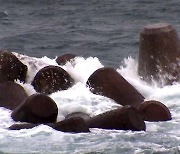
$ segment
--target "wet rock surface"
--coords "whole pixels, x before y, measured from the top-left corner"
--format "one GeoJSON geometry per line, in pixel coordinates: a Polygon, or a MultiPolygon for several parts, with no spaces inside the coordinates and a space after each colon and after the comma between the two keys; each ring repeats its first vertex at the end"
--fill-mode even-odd
{"type": "Polygon", "coordinates": [[[34,94],[30,96],[25,100],[15,109],[13,111],[11,115],[12,119],[16,121],[26,122],[33,123],[49,123],[56,122],[58,111],[57,105],[56,104],[49,96],[42,94],[34,94]]]}
{"type": "Polygon", "coordinates": [[[47,66],[38,71],[33,80],[32,83],[32,85],[37,92],[45,94],[50,94],[57,91],[62,90],[66,90],[74,84],[74,80],[71,77],[65,70],[60,67],[56,66],[47,66]]]}

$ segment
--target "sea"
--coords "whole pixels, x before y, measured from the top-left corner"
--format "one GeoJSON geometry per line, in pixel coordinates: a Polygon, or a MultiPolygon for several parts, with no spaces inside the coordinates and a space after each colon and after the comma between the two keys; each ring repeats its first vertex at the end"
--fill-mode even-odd
{"type": "Polygon", "coordinates": [[[56,103],[58,107],[58,121],[63,120],[66,115],[73,112],[79,111],[87,113],[93,116],[116,108],[121,106],[109,98],[91,93],[86,83],[91,74],[98,69],[104,67],[111,67],[115,69],[144,96],[146,100],[155,100],[160,101],[168,107],[172,116],[172,120],[163,122],[146,122],[146,131],[105,130],[101,129],[93,128],[90,133],[80,133],[76,134],[57,131],[45,125],[40,125],[31,129],[13,130],[9,130],[8,127],[15,123],[11,117],[11,110],[0,107],[0,153],[5,154],[11,153],[16,154],[26,153],[29,154],[127,154],[180,154],[180,83],[176,83],[168,86],[159,86],[158,82],[148,83],[141,80],[137,73],[140,34],[144,27],[149,24],[160,23],[170,23],[176,30],[180,36],[180,9],[178,0],[75,0],[0,0],[0,50],[7,50],[13,52],[22,62],[28,66],[27,80],[25,84],[15,81],[23,87],[29,95],[36,93],[31,84],[36,73],[42,68],[48,65],[57,65],[55,59],[59,56],[68,53],[77,55],[73,62],[69,62],[64,65],[60,66],[68,72],[76,82],[73,86],[66,90],[56,92],[49,95],[56,103]],[[32,67],[32,62],[37,67],[32,67]]]}

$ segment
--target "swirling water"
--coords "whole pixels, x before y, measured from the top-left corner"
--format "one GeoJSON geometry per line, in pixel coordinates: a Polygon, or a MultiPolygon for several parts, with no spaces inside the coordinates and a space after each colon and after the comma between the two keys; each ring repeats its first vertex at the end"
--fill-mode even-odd
{"type": "Polygon", "coordinates": [[[58,132],[47,126],[41,125],[30,130],[10,131],[7,128],[15,122],[10,118],[11,111],[0,107],[0,152],[5,153],[60,153],[65,154],[74,153],[78,154],[85,153],[148,153],[180,153],[180,107],[179,103],[180,99],[180,84],[176,84],[159,88],[157,84],[151,85],[140,80],[137,74],[137,63],[139,44],[139,33],[146,24],[157,22],[167,22],[172,24],[179,31],[180,27],[178,0],[165,1],[161,0],[158,1],[154,0],[149,1],[145,0],[104,0],[100,1],[96,0],[33,0],[29,1],[25,0],[0,0],[0,49],[5,49],[24,54],[18,56],[29,67],[27,82],[26,84],[21,84],[26,90],[29,95],[35,92],[29,83],[31,82],[36,72],[41,68],[47,65],[57,65],[54,58],[65,53],[73,53],[78,55],[73,65],[68,63],[62,67],[75,79],[76,84],[67,90],[54,93],[49,96],[56,101],[59,109],[58,120],[63,119],[65,115],[74,111],[82,111],[94,115],[98,114],[117,107],[118,105],[113,101],[105,97],[92,94],[85,85],[88,78],[95,70],[104,66],[114,67],[120,73],[148,99],[155,99],[161,101],[169,107],[173,120],[166,122],[146,122],[147,131],[140,132],[109,130],[91,129],[91,133],[72,134],[68,133],[58,132]],[[35,68],[30,65],[29,61],[33,61],[36,66],[35,68]]]}

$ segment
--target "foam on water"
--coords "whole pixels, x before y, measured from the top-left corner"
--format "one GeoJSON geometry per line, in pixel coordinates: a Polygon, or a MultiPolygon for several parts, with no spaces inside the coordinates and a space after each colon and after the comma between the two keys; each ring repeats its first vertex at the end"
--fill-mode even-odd
{"type": "MultiPolygon", "coordinates": [[[[17,131],[11,131],[6,129],[15,122],[10,118],[11,111],[0,107],[0,151],[3,152],[26,153],[55,153],[59,152],[64,153],[89,153],[93,152],[100,153],[141,153],[158,152],[171,153],[178,152],[180,146],[179,142],[180,138],[180,107],[179,103],[180,99],[180,84],[175,84],[171,86],[159,87],[155,82],[152,86],[141,80],[137,73],[137,61],[130,57],[124,60],[124,64],[118,68],[116,68],[119,73],[142,93],[146,98],[148,100],[152,99],[161,101],[169,108],[173,118],[171,121],[165,122],[146,122],[147,131],[138,132],[126,131],[91,129],[91,133],[74,134],[59,132],[47,126],[43,125],[28,130],[24,129],[17,131]]],[[[75,85],[67,90],[59,91],[49,95],[57,104],[59,111],[58,116],[58,120],[62,120],[68,114],[77,111],[86,112],[92,116],[118,107],[119,105],[112,100],[103,96],[92,94],[89,89],[85,84],[89,76],[97,69],[103,67],[103,64],[95,57],[84,58],[82,57],[78,57],[73,61],[61,67],[65,69],[76,81],[75,85]]],[[[27,83],[23,84],[16,81],[23,86],[29,95],[30,95],[36,92],[30,84],[38,70],[48,65],[57,65],[54,59],[46,57],[41,58],[29,57],[25,55],[20,55],[16,54],[21,61],[29,67],[27,83]]]]}
{"type": "MultiPolygon", "coordinates": [[[[58,117],[60,118],[64,118],[67,114],[75,112],[84,112],[90,114],[91,116],[99,114],[117,107],[121,105],[116,104],[113,100],[112,100],[103,96],[96,95],[91,93],[89,89],[83,84],[82,83],[78,83],[68,90],[57,92],[50,95],[51,98],[56,102],[59,109],[59,112],[58,117]]],[[[60,120],[62,119],[57,119],[60,120]]]]}
{"type": "Polygon", "coordinates": [[[64,69],[73,77],[76,82],[80,82],[85,84],[87,81],[89,77],[93,72],[99,68],[102,68],[103,66],[100,62],[98,58],[94,57],[90,57],[86,59],[85,59],[82,57],[76,57],[74,61],[66,63],[66,65],[61,67],[64,69]]]}

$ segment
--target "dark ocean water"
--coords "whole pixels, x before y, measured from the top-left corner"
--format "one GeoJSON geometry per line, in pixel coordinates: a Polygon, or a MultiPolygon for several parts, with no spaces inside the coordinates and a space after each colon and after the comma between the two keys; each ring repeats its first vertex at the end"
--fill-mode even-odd
{"type": "MultiPolygon", "coordinates": [[[[89,90],[84,83],[92,72],[103,65],[118,68],[118,71],[148,99],[154,99],[162,101],[167,105],[172,114],[173,120],[168,122],[150,123],[146,122],[147,132],[141,132],[106,130],[94,129],[91,133],[81,134],[74,134],[59,132],[52,129],[46,126],[40,126],[30,130],[12,131],[6,130],[13,122],[10,116],[10,111],[0,107],[0,153],[59,153],[68,154],[72,153],[77,154],[117,154],[121,153],[134,154],[167,154],[171,153],[176,154],[180,153],[180,91],[180,84],[170,86],[166,86],[162,88],[152,86],[142,82],[136,74],[139,45],[139,35],[145,25],[154,23],[163,22],[171,23],[180,35],[180,9],[178,0],[112,0],[0,0],[0,49],[13,51],[33,57],[41,57],[46,56],[52,59],[43,58],[43,62],[54,64],[51,60],[57,56],[67,53],[72,53],[88,59],[78,58],[75,66],[68,65],[63,67],[76,79],[77,84],[67,90],[54,93],[51,96],[60,107],[59,110],[61,114],[70,113],[74,110],[79,109],[83,111],[90,110],[90,114],[99,113],[117,106],[113,104],[114,102],[102,96],[93,95],[89,90]],[[127,67],[121,68],[123,60],[129,56],[133,57],[126,61],[127,67]],[[88,58],[92,56],[98,58],[88,58]]],[[[24,85],[28,92],[32,90],[32,85],[24,85]]],[[[28,76],[33,78],[34,70],[30,70],[28,76]]],[[[43,67],[39,65],[37,68],[43,67]]]]}
{"type": "Polygon", "coordinates": [[[0,0],[0,49],[6,49],[16,51],[31,56],[39,57],[46,56],[53,58],[66,53],[73,53],[85,57],[94,56],[99,58],[104,65],[118,67],[123,59],[128,56],[137,57],[139,48],[139,34],[145,25],[158,22],[166,22],[170,23],[177,28],[178,32],[180,29],[180,21],[179,16],[180,8],[177,0],[164,1],[164,0],[115,0],[38,0],[0,0]]]}

